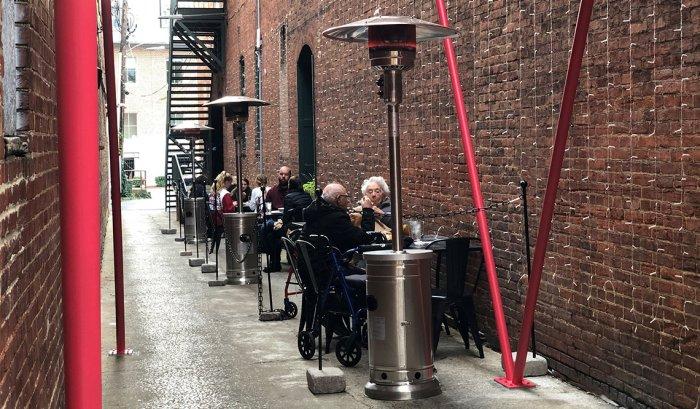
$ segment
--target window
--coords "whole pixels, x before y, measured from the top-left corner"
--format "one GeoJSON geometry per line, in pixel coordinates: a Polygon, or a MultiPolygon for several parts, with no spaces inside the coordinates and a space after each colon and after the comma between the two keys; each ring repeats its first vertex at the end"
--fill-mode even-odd
{"type": "Polygon", "coordinates": [[[241,56],[239,60],[239,77],[240,91],[241,95],[245,95],[245,61],[243,56],[241,56]]]}
{"type": "Polygon", "coordinates": [[[124,138],[128,138],[133,137],[137,135],[137,113],[124,113],[124,128],[123,130],[124,138]]]}
{"type": "Polygon", "coordinates": [[[286,63],[286,25],[282,25],[280,29],[280,66],[284,66],[286,63]]]}
{"type": "Polygon", "coordinates": [[[135,83],[136,81],[136,59],[132,57],[128,57],[127,59],[126,57],[126,77],[128,83],[135,83]]]}
{"type": "Polygon", "coordinates": [[[125,175],[128,179],[133,179],[134,175],[135,165],[135,158],[131,157],[132,158],[124,158],[123,170],[125,175]]]}

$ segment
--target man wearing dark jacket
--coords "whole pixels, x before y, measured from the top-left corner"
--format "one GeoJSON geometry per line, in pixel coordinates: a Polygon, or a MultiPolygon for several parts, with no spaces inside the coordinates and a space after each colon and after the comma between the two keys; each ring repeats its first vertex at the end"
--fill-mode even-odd
{"type": "Polygon", "coordinates": [[[343,251],[345,251],[363,244],[368,244],[372,243],[373,238],[365,232],[374,230],[374,214],[371,201],[363,199],[362,203],[362,216],[361,229],[353,225],[347,211],[351,203],[346,188],[337,183],[331,183],[324,188],[322,196],[302,211],[305,223],[304,234],[317,234],[327,236],[332,245],[343,251]]]}
{"type": "Polygon", "coordinates": [[[310,195],[302,189],[299,181],[296,177],[292,177],[288,183],[288,190],[284,200],[284,210],[282,220],[282,229],[285,230],[288,228],[290,222],[299,222],[303,220],[302,211],[313,202],[310,195]]]}

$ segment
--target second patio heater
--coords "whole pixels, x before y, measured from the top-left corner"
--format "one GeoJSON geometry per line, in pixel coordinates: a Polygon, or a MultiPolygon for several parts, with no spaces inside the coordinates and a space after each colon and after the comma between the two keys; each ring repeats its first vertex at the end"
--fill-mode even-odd
{"type": "Polygon", "coordinates": [[[185,249],[188,240],[192,240],[196,247],[196,257],[189,260],[190,266],[199,266],[205,261],[199,257],[199,243],[202,239],[206,239],[206,201],[204,197],[194,197],[195,181],[195,148],[197,139],[204,139],[204,133],[214,129],[210,127],[193,121],[185,121],[171,128],[171,131],[187,138],[189,142],[191,186],[190,197],[184,199],[181,205],[183,210],[181,215],[184,215],[185,245],[185,249]]]}
{"type": "Polygon", "coordinates": [[[242,181],[241,140],[240,126],[248,120],[250,106],[256,107],[269,105],[268,102],[244,96],[226,96],[203,105],[208,106],[220,106],[224,108],[226,120],[232,123],[232,133],[235,145],[237,197],[235,199],[238,203],[238,212],[224,214],[224,226],[226,237],[226,267],[227,283],[235,285],[254,284],[258,282],[260,265],[258,255],[257,242],[258,244],[257,212],[243,212],[242,181]]]}
{"type": "Polygon", "coordinates": [[[381,70],[380,94],[387,105],[392,223],[392,250],[370,252],[363,254],[367,264],[367,293],[370,379],[365,388],[366,395],[373,399],[394,400],[406,400],[430,397],[441,393],[440,385],[434,374],[432,347],[430,269],[432,252],[428,250],[403,250],[402,227],[401,179],[398,108],[402,100],[402,73],[414,66],[417,42],[456,36],[456,30],[414,18],[401,16],[376,16],[323,31],[324,37],[349,42],[363,42],[367,44],[371,66],[381,70]]]}

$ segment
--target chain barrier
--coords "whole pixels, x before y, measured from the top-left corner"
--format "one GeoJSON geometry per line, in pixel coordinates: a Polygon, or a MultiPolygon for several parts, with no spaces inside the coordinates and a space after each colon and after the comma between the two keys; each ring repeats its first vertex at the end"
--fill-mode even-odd
{"type": "Polygon", "coordinates": [[[245,251],[242,257],[240,257],[239,253],[235,250],[228,239],[226,242],[227,250],[232,254],[234,259],[237,263],[242,264],[249,253],[251,248],[252,248],[252,241],[247,242],[247,246],[245,251]]]}
{"type": "Polygon", "coordinates": [[[479,211],[491,210],[512,204],[521,200],[521,197],[514,198],[516,199],[493,202],[486,206],[481,208],[475,207],[446,212],[424,213],[411,213],[403,215],[404,219],[409,220],[409,219],[422,221],[434,219],[451,217],[455,216],[471,214],[475,214],[479,211]]]}

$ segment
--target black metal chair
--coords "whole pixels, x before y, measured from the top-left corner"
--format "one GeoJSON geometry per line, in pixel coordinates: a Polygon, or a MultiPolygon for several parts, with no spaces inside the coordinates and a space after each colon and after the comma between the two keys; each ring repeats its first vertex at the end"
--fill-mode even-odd
{"type": "MultiPolygon", "coordinates": [[[[437,288],[432,291],[433,335],[433,350],[437,350],[442,324],[445,320],[445,313],[449,310],[456,323],[465,344],[465,348],[469,348],[468,336],[470,331],[478,350],[480,358],[484,358],[483,345],[476,318],[473,294],[478,284],[483,264],[483,256],[481,258],[474,285],[466,288],[467,269],[471,255],[477,253],[482,256],[481,246],[472,242],[479,239],[461,238],[452,238],[431,243],[433,247],[438,246],[440,241],[444,243],[444,253],[446,264],[446,288],[437,288]]],[[[438,263],[438,275],[440,272],[440,263],[438,263]]]]}

